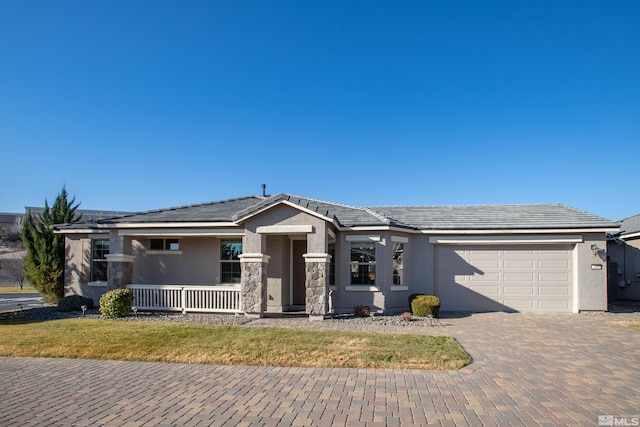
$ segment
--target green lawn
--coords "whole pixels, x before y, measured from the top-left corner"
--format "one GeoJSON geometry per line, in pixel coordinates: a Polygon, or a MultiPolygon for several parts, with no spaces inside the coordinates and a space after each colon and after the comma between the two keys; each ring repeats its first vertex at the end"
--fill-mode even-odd
{"type": "Polygon", "coordinates": [[[360,333],[273,328],[261,328],[149,322],[128,322],[81,318],[39,322],[31,322],[5,315],[0,317],[0,356],[25,357],[53,357],[234,365],[308,367],[394,368],[455,370],[469,364],[472,360],[453,338],[417,335],[360,333]]]}

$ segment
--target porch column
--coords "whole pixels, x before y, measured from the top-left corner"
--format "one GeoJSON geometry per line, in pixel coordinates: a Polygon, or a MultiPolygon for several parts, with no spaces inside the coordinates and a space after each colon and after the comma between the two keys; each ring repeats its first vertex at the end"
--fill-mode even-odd
{"type": "Polygon", "coordinates": [[[133,272],[133,262],[135,257],[131,255],[119,254],[108,254],[106,257],[108,265],[107,270],[107,278],[110,289],[124,288],[132,282],[133,272]]]}
{"type": "Polygon", "coordinates": [[[254,317],[262,317],[267,307],[267,266],[270,256],[259,253],[247,253],[239,256],[241,263],[241,309],[247,316],[254,317]]]}
{"type": "Polygon", "coordinates": [[[302,255],[305,259],[306,273],[305,288],[306,286],[306,312],[309,316],[309,321],[324,320],[327,310],[327,284],[329,261],[331,256],[325,253],[309,253],[302,255]]]}

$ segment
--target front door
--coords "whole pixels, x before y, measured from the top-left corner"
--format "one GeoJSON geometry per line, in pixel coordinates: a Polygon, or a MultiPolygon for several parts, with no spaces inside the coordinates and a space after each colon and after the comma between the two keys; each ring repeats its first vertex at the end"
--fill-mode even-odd
{"type": "Polygon", "coordinates": [[[306,240],[292,240],[292,254],[291,258],[292,266],[292,300],[291,302],[293,306],[301,306],[300,308],[304,309],[306,302],[306,271],[305,260],[303,256],[306,252],[307,248],[307,244],[306,240]]]}

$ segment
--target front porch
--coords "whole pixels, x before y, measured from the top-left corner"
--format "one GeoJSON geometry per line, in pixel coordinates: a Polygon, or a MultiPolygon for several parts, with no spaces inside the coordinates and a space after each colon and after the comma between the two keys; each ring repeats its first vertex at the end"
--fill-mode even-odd
{"type": "Polygon", "coordinates": [[[128,284],[126,288],[132,290],[134,294],[134,303],[137,310],[163,311],[198,312],[234,313],[242,313],[241,306],[241,291],[240,286],[209,286],[175,285],[128,284]]]}

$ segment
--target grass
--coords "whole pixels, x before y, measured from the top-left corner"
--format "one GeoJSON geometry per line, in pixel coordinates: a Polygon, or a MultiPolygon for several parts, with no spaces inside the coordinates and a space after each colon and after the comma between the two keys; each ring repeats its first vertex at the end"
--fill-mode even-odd
{"type": "Polygon", "coordinates": [[[618,322],[613,322],[613,323],[629,328],[637,330],[640,330],[640,321],[616,321],[618,322]]]}
{"type": "Polygon", "coordinates": [[[93,319],[68,319],[35,323],[6,315],[0,317],[0,356],[23,357],[49,357],[208,364],[298,367],[385,368],[456,370],[470,363],[470,357],[452,337],[418,335],[359,333],[328,331],[314,331],[278,328],[261,328],[149,322],[128,322],[93,319]]]}
{"type": "Polygon", "coordinates": [[[19,286],[0,286],[0,293],[36,293],[37,291],[32,287],[28,286],[24,286],[23,290],[22,288],[21,290],[19,286]]]}

